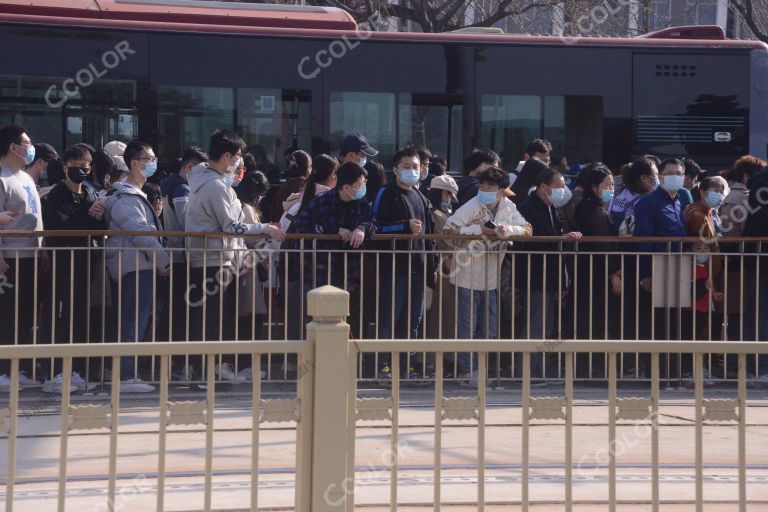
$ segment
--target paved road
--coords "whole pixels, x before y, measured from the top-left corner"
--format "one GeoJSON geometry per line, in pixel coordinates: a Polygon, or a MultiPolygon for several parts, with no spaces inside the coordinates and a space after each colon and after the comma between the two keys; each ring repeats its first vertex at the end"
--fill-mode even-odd
{"type": "MultiPolygon", "coordinates": [[[[56,400],[24,391],[19,432],[15,510],[38,512],[54,510],[58,494],[59,419],[56,400]]],[[[122,400],[118,449],[118,510],[154,510],[158,448],[156,395],[122,400]]],[[[246,509],[250,495],[250,399],[246,389],[234,388],[218,395],[215,417],[213,499],[214,508],[230,510],[246,509]]],[[[521,430],[520,389],[489,391],[486,436],[486,500],[498,510],[516,510],[521,496],[521,430]]],[[[400,442],[399,503],[410,506],[402,510],[423,510],[432,503],[434,480],[433,463],[434,443],[432,391],[420,389],[403,389],[400,416],[400,442]]],[[[574,499],[583,505],[574,510],[608,510],[601,503],[608,497],[606,390],[577,387],[574,415],[574,499]]],[[[661,496],[665,510],[692,510],[690,503],[694,496],[694,443],[692,391],[664,391],[661,410],[661,496]]],[[[200,510],[203,502],[204,426],[168,427],[166,501],[168,510],[200,510]]],[[[109,437],[107,429],[76,432],[69,438],[67,500],[69,510],[98,510],[105,501],[109,437]]],[[[477,429],[472,421],[450,421],[443,428],[441,491],[443,503],[455,505],[449,510],[465,510],[477,497],[477,429]]],[[[562,421],[539,421],[532,423],[531,446],[530,499],[538,504],[534,511],[563,510],[559,503],[564,497],[564,427],[562,421]]],[[[261,507],[290,509],[293,499],[295,448],[295,429],[291,423],[261,425],[259,499],[261,507]]],[[[355,502],[366,510],[377,510],[389,500],[390,427],[387,422],[361,422],[357,428],[355,502]]],[[[705,499],[712,502],[706,510],[730,511],[737,495],[737,431],[733,423],[705,426],[705,499]]],[[[618,454],[617,497],[623,501],[620,511],[650,510],[636,503],[647,501],[650,495],[650,429],[627,423],[617,428],[618,454]]],[[[747,435],[749,511],[768,511],[768,391],[751,390],[748,398],[747,435]]],[[[174,389],[171,400],[203,400],[204,394],[174,389]]],[[[285,387],[266,386],[265,393],[269,398],[289,396],[285,387]]],[[[707,397],[733,397],[733,390],[707,390],[707,397]]],[[[562,390],[553,388],[533,390],[539,396],[558,396],[562,390]]],[[[106,396],[78,397],[77,402],[105,403],[106,396]]],[[[387,396],[387,390],[363,390],[361,396],[387,396]]],[[[471,391],[449,387],[448,396],[467,396],[471,391]]],[[[621,391],[624,396],[644,396],[648,391],[633,389],[621,391]]],[[[5,439],[0,440],[0,460],[7,460],[5,439]]]]}

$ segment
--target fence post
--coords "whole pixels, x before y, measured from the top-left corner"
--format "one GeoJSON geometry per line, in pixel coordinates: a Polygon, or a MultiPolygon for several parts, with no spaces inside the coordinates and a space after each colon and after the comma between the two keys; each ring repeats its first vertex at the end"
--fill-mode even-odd
{"type": "Polygon", "coordinates": [[[354,418],[350,417],[348,405],[350,397],[349,336],[349,327],[344,318],[349,315],[349,295],[346,291],[330,286],[324,286],[308,292],[308,313],[314,320],[307,325],[308,340],[314,343],[314,395],[312,445],[311,512],[343,512],[354,489],[354,467],[348,463],[348,437],[355,424],[354,418]]]}

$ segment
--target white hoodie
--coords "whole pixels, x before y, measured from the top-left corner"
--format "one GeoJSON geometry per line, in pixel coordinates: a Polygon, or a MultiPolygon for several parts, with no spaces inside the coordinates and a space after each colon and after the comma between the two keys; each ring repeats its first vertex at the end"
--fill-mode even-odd
{"type": "MultiPolygon", "coordinates": [[[[232,233],[240,235],[255,235],[267,233],[269,224],[247,224],[242,205],[233,189],[225,184],[220,173],[203,163],[192,169],[188,177],[190,195],[185,214],[185,228],[187,232],[222,233],[232,233]]],[[[230,267],[235,260],[235,251],[245,246],[243,240],[235,237],[187,237],[188,258],[192,267],[213,266],[230,267]]]]}

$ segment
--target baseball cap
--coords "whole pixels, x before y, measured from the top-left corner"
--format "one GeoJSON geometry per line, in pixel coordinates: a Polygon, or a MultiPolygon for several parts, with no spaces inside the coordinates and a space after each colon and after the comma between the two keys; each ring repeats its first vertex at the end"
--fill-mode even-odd
{"type": "Polygon", "coordinates": [[[122,157],[126,148],[126,144],[119,141],[115,140],[109,142],[104,146],[104,150],[112,157],[118,156],[122,157]]]}
{"type": "Polygon", "coordinates": [[[362,135],[358,133],[352,133],[345,136],[341,145],[340,152],[341,155],[351,152],[357,153],[361,151],[370,156],[377,156],[378,151],[369,145],[367,139],[362,135]]]}
{"type": "Polygon", "coordinates": [[[457,194],[458,192],[458,186],[454,179],[450,175],[446,175],[434,176],[430,182],[430,188],[448,191],[450,194],[452,202],[458,202],[457,194]]]}
{"type": "Polygon", "coordinates": [[[113,160],[118,170],[122,171],[123,172],[129,172],[129,169],[123,157],[121,156],[112,156],[112,160],[113,160]]]}

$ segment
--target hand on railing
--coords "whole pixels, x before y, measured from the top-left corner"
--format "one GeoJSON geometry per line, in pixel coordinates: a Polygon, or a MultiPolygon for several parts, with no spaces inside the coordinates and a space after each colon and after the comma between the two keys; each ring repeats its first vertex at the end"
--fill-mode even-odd
{"type": "Polygon", "coordinates": [[[581,232],[573,231],[575,232],[570,232],[563,235],[564,240],[578,240],[582,238],[583,236],[581,232]]]}
{"type": "Polygon", "coordinates": [[[279,226],[275,224],[270,224],[267,233],[268,236],[272,239],[279,242],[284,240],[285,234],[279,226]]]}
{"type": "Polygon", "coordinates": [[[103,216],[105,212],[105,207],[103,202],[94,202],[92,206],[89,209],[88,214],[92,217],[97,220],[102,220],[103,216]]]}
{"type": "Polygon", "coordinates": [[[409,221],[411,233],[414,234],[421,234],[422,228],[422,224],[421,220],[417,219],[412,219],[409,221]]]}
{"type": "Polygon", "coordinates": [[[622,291],[622,282],[621,271],[618,271],[611,275],[611,279],[612,293],[617,296],[621,295],[622,291]]]}

